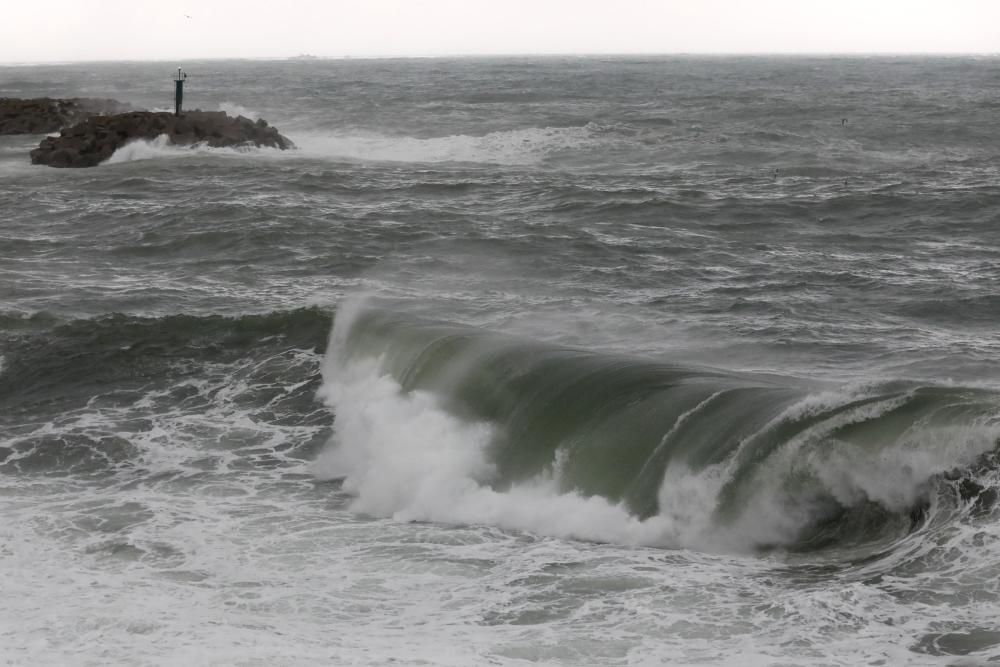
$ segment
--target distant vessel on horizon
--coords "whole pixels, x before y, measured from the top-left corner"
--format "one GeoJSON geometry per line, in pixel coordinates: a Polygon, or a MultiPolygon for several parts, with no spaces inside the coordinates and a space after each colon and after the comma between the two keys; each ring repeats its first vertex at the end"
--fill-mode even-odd
{"type": "Polygon", "coordinates": [[[318,56],[311,54],[300,54],[291,58],[291,59],[298,60],[313,60],[318,59],[318,56]]]}

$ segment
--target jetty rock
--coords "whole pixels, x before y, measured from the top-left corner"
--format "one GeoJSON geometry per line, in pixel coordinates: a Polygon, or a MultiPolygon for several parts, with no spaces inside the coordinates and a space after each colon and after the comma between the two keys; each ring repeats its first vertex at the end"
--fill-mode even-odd
{"type": "Polygon", "coordinates": [[[45,98],[0,98],[0,135],[29,134],[46,134],[58,131],[92,116],[121,113],[134,110],[133,106],[110,99],[79,98],[45,98]]]}
{"type": "Polygon", "coordinates": [[[294,148],[294,144],[262,119],[255,121],[242,116],[230,117],[224,112],[189,111],[179,116],[166,112],[148,112],[138,111],[107,116],[94,116],[61,131],[59,137],[47,137],[30,154],[32,163],[64,168],[93,167],[110,158],[113,153],[127,143],[138,140],[152,140],[162,135],[172,145],[187,146],[201,144],[213,147],[234,147],[251,146],[284,149],[294,148]]]}

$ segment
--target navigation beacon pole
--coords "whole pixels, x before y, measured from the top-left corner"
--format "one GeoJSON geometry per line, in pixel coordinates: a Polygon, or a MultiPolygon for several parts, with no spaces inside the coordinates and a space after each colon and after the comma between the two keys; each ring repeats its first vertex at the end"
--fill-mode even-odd
{"type": "Polygon", "coordinates": [[[186,73],[183,73],[182,69],[178,67],[175,79],[175,116],[181,116],[183,97],[183,84],[187,77],[186,73]]]}

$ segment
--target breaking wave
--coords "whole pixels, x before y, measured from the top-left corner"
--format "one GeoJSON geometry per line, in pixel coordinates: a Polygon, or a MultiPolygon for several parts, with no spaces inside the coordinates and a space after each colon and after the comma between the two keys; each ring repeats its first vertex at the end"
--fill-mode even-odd
{"type": "MultiPolygon", "coordinates": [[[[239,155],[249,152],[275,157],[384,162],[429,163],[476,163],[506,165],[532,165],[564,152],[599,146],[605,140],[592,124],[583,127],[535,128],[496,132],[481,136],[461,135],[426,138],[401,136],[397,137],[373,133],[307,133],[290,135],[299,150],[285,153],[273,149],[213,148],[201,143],[190,146],[174,146],[164,134],[152,140],[135,140],[118,149],[104,164],[113,164],[144,160],[187,157],[200,154],[239,155]]],[[[248,111],[240,108],[241,115],[247,115],[248,111]]]]}
{"type": "Polygon", "coordinates": [[[278,153],[279,149],[263,147],[246,146],[228,147],[211,147],[204,143],[199,143],[188,146],[172,145],[167,135],[161,135],[151,140],[140,139],[129,142],[114,152],[103,164],[116,164],[147,160],[183,158],[207,154],[225,156],[231,156],[244,155],[248,153],[278,153]]]}
{"type": "MultiPolygon", "coordinates": [[[[398,136],[363,130],[348,130],[287,132],[297,148],[293,152],[266,148],[212,148],[200,143],[190,146],[173,146],[165,135],[152,140],[132,141],[116,151],[106,162],[110,164],[142,160],[188,156],[207,153],[226,155],[252,154],[277,159],[303,159],[399,163],[458,163],[503,165],[510,166],[539,164],[549,159],[583,157],[592,160],[615,148],[635,144],[635,138],[621,127],[589,123],[580,126],[536,127],[491,132],[483,135],[460,134],[432,137],[398,136]]],[[[259,114],[238,105],[222,103],[219,109],[231,114],[259,119],[259,114]]]]}
{"type": "Polygon", "coordinates": [[[778,548],[798,551],[846,547],[877,551],[914,532],[974,511],[992,511],[998,488],[997,440],[1000,435],[1000,399],[991,390],[894,381],[830,388],[791,378],[735,373],[554,346],[461,326],[422,321],[403,314],[356,305],[340,308],[325,360],[322,395],[336,413],[333,438],[315,464],[320,477],[342,478],[358,512],[403,520],[487,525],[588,540],[717,551],[742,551],[778,548]]]}
{"type": "Polygon", "coordinates": [[[481,136],[463,135],[423,138],[403,136],[392,136],[371,132],[296,135],[292,137],[303,154],[309,157],[388,162],[420,162],[433,163],[460,162],[508,165],[533,164],[557,153],[597,144],[600,140],[598,128],[592,123],[585,126],[530,128],[489,133],[481,136]]]}

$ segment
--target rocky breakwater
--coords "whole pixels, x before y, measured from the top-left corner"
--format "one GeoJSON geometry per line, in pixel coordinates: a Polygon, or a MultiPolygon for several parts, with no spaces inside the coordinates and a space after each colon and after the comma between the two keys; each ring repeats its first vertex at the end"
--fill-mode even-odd
{"type": "Polygon", "coordinates": [[[92,116],[119,113],[133,110],[133,106],[108,99],[78,98],[61,99],[51,98],[0,98],[0,135],[31,134],[46,134],[58,131],[92,116]]]}
{"type": "Polygon", "coordinates": [[[233,147],[250,146],[286,149],[293,148],[294,144],[263,120],[254,121],[242,116],[232,117],[223,112],[190,111],[179,116],[163,112],[135,112],[93,117],[62,131],[58,137],[47,137],[31,154],[31,163],[59,167],[92,167],[108,159],[117,150],[129,142],[139,140],[152,140],[162,135],[171,144],[183,146],[202,144],[214,147],[233,147]]]}

